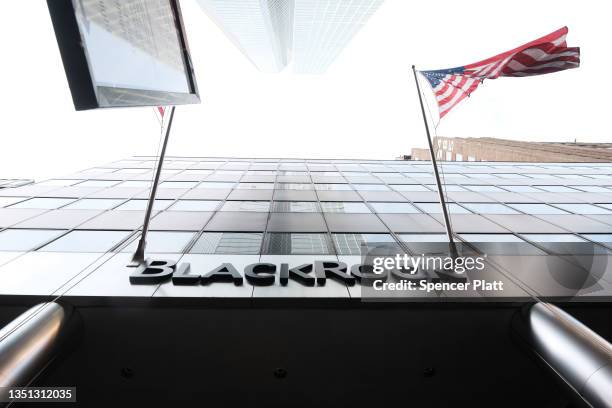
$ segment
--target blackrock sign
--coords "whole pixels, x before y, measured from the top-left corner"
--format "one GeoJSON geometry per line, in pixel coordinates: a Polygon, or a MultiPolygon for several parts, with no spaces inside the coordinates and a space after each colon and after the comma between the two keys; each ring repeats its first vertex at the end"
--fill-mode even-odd
{"type": "Polygon", "coordinates": [[[351,286],[357,284],[371,286],[384,283],[389,280],[400,281],[466,281],[466,271],[484,268],[482,259],[450,258],[432,258],[410,257],[397,255],[393,257],[376,257],[369,261],[350,266],[342,262],[330,261],[316,261],[290,268],[288,263],[273,264],[269,263],[255,263],[248,265],[241,272],[231,263],[222,263],[212,270],[194,271],[189,263],[178,263],[168,260],[149,261],[135,270],[130,277],[130,283],[139,285],[158,284],[170,281],[175,285],[195,285],[219,283],[232,283],[236,285],[243,285],[245,280],[253,286],[267,286],[274,285],[277,279],[282,286],[287,286],[291,280],[307,286],[324,286],[329,278],[351,286]],[[429,262],[432,259],[440,261],[429,262]]]}

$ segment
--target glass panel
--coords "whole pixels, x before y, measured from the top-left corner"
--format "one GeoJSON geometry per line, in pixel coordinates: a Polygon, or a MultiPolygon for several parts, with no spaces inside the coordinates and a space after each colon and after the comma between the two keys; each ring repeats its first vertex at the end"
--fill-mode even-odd
{"type": "Polygon", "coordinates": [[[607,255],[607,250],[596,244],[591,243],[580,237],[572,234],[522,234],[522,237],[536,243],[547,251],[552,253],[559,254],[584,255],[593,255],[598,254],[603,255],[607,255]]]}
{"type": "Polygon", "coordinates": [[[239,211],[262,212],[269,212],[270,206],[270,201],[228,201],[224,203],[220,211],[239,211]]]}
{"type": "Polygon", "coordinates": [[[511,207],[521,212],[528,214],[568,214],[568,212],[562,210],[551,206],[547,204],[507,204],[511,207]]]}
{"type": "MultiPolygon", "coordinates": [[[[466,189],[458,185],[448,184],[444,185],[443,186],[443,191],[446,192],[463,192],[467,191],[466,189]]],[[[428,184],[427,187],[434,191],[438,192],[437,185],[433,184],[432,184],[428,184]]]]}
{"type": "Polygon", "coordinates": [[[65,180],[56,179],[52,180],[48,180],[43,182],[37,183],[37,185],[42,186],[57,186],[59,187],[72,186],[76,184],[80,183],[84,180],[78,180],[74,179],[70,180],[65,180]]]}
{"type": "Polygon", "coordinates": [[[612,244],[612,234],[582,234],[582,236],[592,241],[605,244],[612,244]]]}
{"type": "Polygon", "coordinates": [[[608,210],[608,209],[589,204],[583,204],[579,203],[577,204],[554,204],[554,205],[567,211],[572,212],[576,214],[588,214],[592,215],[599,214],[612,214],[612,211],[608,210]]]}
{"type": "Polygon", "coordinates": [[[315,188],[316,190],[329,191],[345,191],[352,190],[351,186],[348,184],[315,184],[315,188]]]}
{"type": "Polygon", "coordinates": [[[418,255],[422,254],[443,253],[447,253],[450,249],[448,244],[449,240],[446,234],[401,234],[399,236],[400,240],[406,244],[412,253],[418,255]]]}
{"type": "Polygon", "coordinates": [[[193,200],[179,200],[168,209],[171,211],[215,211],[221,202],[221,201],[194,200],[193,200]]]}
{"type": "Polygon", "coordinates": [[[326,234],[320,233],[316,234],[300,233],[269,233],[268,238],[267,247],[265,253],[272,255],[300,255],[317,254],[324,255],[333,253],[329,238],[326,234]]]}
{"type": "Polygon", "coordinates": [[[131,233],[126,231],[73,231],[40,249],[40,251],[45,252],[107,252],[126,238],[131,233]]]}
{"type": "Polygon", "coordinates": [[[476,213],[485,214],[518,214],[517,211],[502,204],[488,203],[463,203],[461,204],[476,213]]]}
{"type": "MultiPolygon", "coordinates": [[[[338,254],[341,255],[362,255],[362,245],[374,245],[379,243],[388,244],[397,244],[396,242],[390,234],[332,234],[332,238],[338,254]]],[[[370,248],[364,247],[365,252],[370,248]]],[[[398,247],[399,249],[399,245],[394,245],[398,247]]]]}
{"type": "Polygon", "coordinates": [[[152,183],[149,181],[126,181],[116,186],[118,187],[127,188],[150,188],[150,187],[152,183]]]}
{"type": "Polygon", "coordinates": [[[505,185],[500,187],[511,192],[524,193],[529,193],[533,192],[534,193],[541,192],[541,190],[535,188],[530,186],[523,186],[519,185],[513,186],[507,186],[505,185]]]}
{"type": "Polygon", "coordinates": [[[273,211],[276,212],[318,212],[318,207],[316,202],[274,202],[273,211]]]}
{"type": "Polygon", "coordinates": [[[109,187],[114,186],[120,183],[120,181],[114,180],[88,180],[78,184],[78,187],[109,187]]]}
{"type": "Polygon", "coordinates": [[[501,255],[542,255],[546,253],[516,236],[511,234],[460,234],[461,238],[470,243],[479,250],[482,254],[501,255]]]}
{"type": "Polygon", "coordinates": [[[236,184],[237,183],[229,182],[201,182],[197,187],[197,188],[208,189],[232,189],[236,184]]]}
{"type": "Polygon", "coordinates": [[[463,187],[465,187],[470,190],[476,192],[503,192],[505,191],[499,188],[499,187],[488,185],[467,185],[463,187]]]}
{"type": "Polygon", "coordinates": [[[75,201],[75,199],[59,198],[33,198],[26,201],[20,202],[9,207],[12,208],[35,209],[56,209],[64,206],[70,203],[75,201]]]}
{"type": "MultiPolygon", "coordinates": [[[[116,208],[115,210],[124,210],[145,211],[149,200],[141,199],[134,199],[127,202],[116,208]]],[[[158,211],[164,210],[173,203],[173,200],[155,200],[153,206],[153,210],[158,211]]]]}
{"type": "Polygon", "coordinates": [[[9,229],[0,232],[0,251],[29,251],[59,236],[66,232],[59,230],[27,230],[9,229]]]}
{"type": "MultiPolygon", "coordinates": [[[[414,203],[417,207],[421,209],[423,212],[431,214],[442,214],[442,209],[440,203],[414,203]]],[[[448,211],[452,214],[467,214],[471,213],[469,210],[454,203],[447,203],[448,211]]]]}
{"type": "MultiPolygon", "coordinates": [[[[195,234],[190,232],[179,232],[157,231],[150,231],[147,235],[147,248],[146,246],[147,253],[182,253],[195,234]]],[[[122,252],[133,252],[136,250],[139,238],[138,236],[135,240],[130,243],[127,247],[122,250],[122,252]]]]}
{"type": "Polygon", "coordinates": [[[92,210],[106,210],[115,207],[125,201],[121,199],[83,199],[67,205],[63,209],[67,209],[92,210]]]}
{"type": "Polygon", "coordinates": [[[203,233],[189,253],[214,254],[260,254],[261,242],[263,237],[263,233],[203,233]]]}
{"type": "Polygon", "coordinates": [[[356,184],[355,183],[354,188],[359,191],[389,191],[390,189],[386,185],[382,184],[356,184]]]}
{"type": "Polygon", "coordinates": [[[274,189],[274,184],[272,183],[239,183],[236,188],[238,189],[257,190],[270,190],[274,189]]]}
{"type": "Polygon", "coordinates": [[[312,184],[302,183],[279,183],[276,185],[276,189],[281,190],[310,190],[314,189],[312,184]]]}
{"type": "Polygon", "coordinates": [[[570,187],[560,186],[537,186],[537,188],[541,189],[548,192],[577,192],[577,190],[569,188],[570,187]]]}
{"type": "Polygon", "coordinates": [[[395,185],[390,185],[390,187],[397,191],[409,191],[414,192],[431,191],[422,185],[412,184],[393,184],[395,185]]]}
{"type": "Polygon", "coordinates": [[[611,193],[612,191],[612,190],[609,189],[604,187],[598,186],[570,186],[571,188],[586,192],[600,193],[611,193]]]}
{"type": "Polygon", "coordinates": [[[157,91],[186,93],[191,92],[178,31],[170,1],[159,1],[152,3],[142,1],[132,1],[125,5],[109,0],[104,1],[74,1],[75,12],[83,42],[83,46],[87,52],[89,64],[96,87],[124,88],[157,91]]]}
{"type": "Polygon", "coordinates": [[[127,168],[125,169],[120,169],[115,172],[115,174],[141,174],[145,173],[149,171],[149,169],[135,168],[127,168]]]}
{"type": "Polygon", "coordinates": [[[373,202],[369,204],[374,208],[377,213],[402,213],[409,214],[420,213],[420,211],[410,203],[385,202],[373,202]]]}
{"type": "Polygon", "coordinates": [[[26,197],[0,197],[0,208],[3,207],[8,206],[27,199],[26,197]]]}
{"type": "Polygon", "coordinates": [[[371,213],[370,209],[363,203],[359,202],[321,202],[321,205],[323,212],[340,213],[371,213]]]}
{"type": "Polygon", "coordinates": [[[165,181],[159,184],[159,188],[174,188],[189,189],[195,187],[198,183],[199,182],[191,181],[165,181]]]}

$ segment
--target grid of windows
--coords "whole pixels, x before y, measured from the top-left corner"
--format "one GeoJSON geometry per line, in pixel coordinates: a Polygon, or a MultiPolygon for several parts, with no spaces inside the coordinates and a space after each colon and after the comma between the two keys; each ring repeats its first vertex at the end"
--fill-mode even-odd
{"type": "MultiPolygon", "coordinates": [[[[355,248],[369,236],[388,237],[407,248],[415,248],[420,237],[444,244],[445,236],[433,232],[441,230],[440,206],[429,163],[393,161],[171,158],[166,162],[149,238],[148,252],[174,253],[319,254],[358,254],[355,248]],[[416,234],[417,225],[430,225],[420,234],[416,234]]],[[[116,247],[128,252],[135,248],[137,231],[142,222],[142,213],[129,214],[130,210],[145,211],[154,158],[139,158],[90,169],[64,179],[51,179],[36,184],[42,193],[16,189],[14,194],[0,196],[0,210],[6,211],[5,222],[0,227],[0,251],[50,251],[103,252],[116,247]],[[81,221],[72,218],[85,212],[81,221]],[[84,241],[92,241],[92,247],[86,247],[84,241]]],[[[479,214],[485,217],[470,218],[470,231],[477,231],[483,219],[483,231],[492,227],[488,215],[531,215],[550,227],[543,234],[521,235],[511,230],[512,226],[498,224],[497,229],[527,245],[545,246],[535,239],[554,239],[548,232],[553,228],[569,229],[567,236],[610,245],[605,234],[592,234],[588,228],[568,227],[550,215],[578,215],[602,232],[609,226],[612,231],[612,166],[593,164],[560,165],[536,163],[471,163],[443,164],[445,179],[444,191],[450,195],[450,214],[479,214]],[[551,199],[556,194],[564,199],[551,199]]],[[[507,235],[494,234],[497,241],[507,235]]],[[[494,221],[504,217],[489,217],[494,221]]]]}

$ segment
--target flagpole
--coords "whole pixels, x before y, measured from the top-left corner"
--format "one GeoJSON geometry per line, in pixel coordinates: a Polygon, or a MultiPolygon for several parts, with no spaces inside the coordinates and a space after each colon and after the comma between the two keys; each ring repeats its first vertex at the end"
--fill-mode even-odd
{"type": "Polygon", "coordinates": [[[417,89],[422,115],[427,137],[430,154],[437,186],[438,193],[443,215],[446,231],[449,241],[449,248],[452,256],[457,256],[457,249],[454,241],[453,234],[450,222],[450,218],[447,209],[446,200],[445,200],[435,154],[428,124],[426,116],[420,87],[415,66],[416,65],[412,65],[412,68],[417,89]]]}
{"type": "Polygon", "coordinates": [[[136,250],[133,255],[132,260],[129,266],[136,267],[142,265],[145,261],[146,238],[148,233],[150,221],[158,186],[159,183],[167,146],[173,122],[175,111],[175,106],[170,107],[170,115],[167,127],[166,128],[164,139],[159,159],[156,170],[155,178],[152,187],[144,218],[142,233],[136,250]]]}

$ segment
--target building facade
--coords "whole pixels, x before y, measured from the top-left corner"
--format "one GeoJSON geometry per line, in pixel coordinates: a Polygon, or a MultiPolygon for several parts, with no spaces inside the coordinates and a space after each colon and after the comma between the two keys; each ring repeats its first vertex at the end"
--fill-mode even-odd
{"type": "MultiPolygon", "coordinates": [[[[444,224],[429,162],[343,160],[187,158],[174,157],[166,162],[152,220],[147,250],[152,256],[190,263],[195,270],[211,270],[219,263],[230,262],[239,270],[255,262],[289,263],[291,267],[318,260],[340,261],[350,266],[361,262],[365,243],[387,243],[403,253],[418,254],[429,250],[422,247],[445,241],[444,224]]],[[[361,298],[361,288],[331,281],[324,287],[289,286],[249,287],[208,286],[185,288],[168,283],[135,287],[127,280],[131,270],[126,267],[137,243],[148,195],[154,158],[135,157],[60,178],[0,190],[0,295],[130,296],[216,296],[218,289],[229,296],[314,297],[361,298]],[[61,273],[54,272],[59,262],[67,265],[61,273]],[[116,282],[104,284],[110,274],[116,282]],[[21,270],[19,279],[11,279],[21,270]]],[[[444,164],[445,187],[454,232],[465,247],[501,255],[515,255],[507,259],[508,290],[501,294],[483,293],[500,299],[569,296],[567,288],[522,276],[527,271],[541,269],[558,250],[567,255],[576,255],[574,249],[550,249],[559,243],[589,245],[591,255],[606,255],[612,247],[612,164],[486,163],[444,164]],[[536,255],[521,260],[521,268],[511,267],[518,254],[536,255]],[[520,247],[517,253],[496,253],[500,247],[520,247]],[[527,292],[516,279],[535,291],[527,292]]],[[[580,296],[604,298],[612,293],[612,276],[606,265],[595,272],[589,284],[576,290],[580,296]]]]}
{"type": "Polygon", "coordinates": [[[52,301],[69,310],[75,334],[35,383],[39,387],[76,386],[76,406],[105,407],[117,402],[153,406],[241,406],[258,400],[273,406],[326,406],[333,400],[352,406],[399,405],[409,400],[416,406],[568,406],[572,393],[559,388],[558,379],[535,364],[531,349],[520,346],[511,334],[522,309],[538,300],[554,302],[606,339],[611,339],[610,310],[612,294],[612,163],[453,163],[444,165],[451,218],[462,260],[473,253],[486,260],[486,268],[460,276],[428,271],[392,271],[384,283],[410,282],[415,277],[430,284],[495,283],[502,288],[378,291],[366,283],[369,249],[392,248],[387,254],[444,254],[448,247],[430,163],[398,161],[170,157],[165,164],[147,242],[150,269],[128,267],[139,236],[155,161],[153,157],[135,157],[37,183],[0,189],[0,324],[1,328],[38,303],[52,301]]]}
{"type": "Polygon", "coordinates": [[[382,0],[360,0],[356,1],[328,0],[198,0],[199,4],[208,15],[224,32],[253,64],[261,71],[275,73],[281,71],[294,59],[294,72],[304,74],[323,74],[378,8],[382,4],[382,0]]]}
{"type": "MultiPolygon", "coordinates": [[[[531,142],[492,138],[481,138],[435,137],[433,141],[437,159],[448,161],[493,161],[528,162],[610,162],[612,158],[612,143],[597,143],[531,142]]],[[[429,149],[413,148],[411,155],[412,160],[430,160],[430,154],[429,149]]]]}

